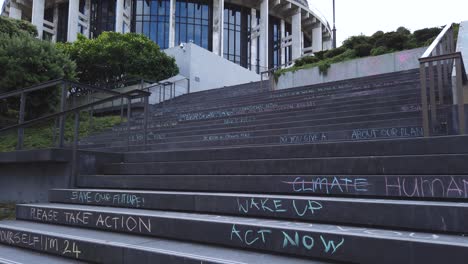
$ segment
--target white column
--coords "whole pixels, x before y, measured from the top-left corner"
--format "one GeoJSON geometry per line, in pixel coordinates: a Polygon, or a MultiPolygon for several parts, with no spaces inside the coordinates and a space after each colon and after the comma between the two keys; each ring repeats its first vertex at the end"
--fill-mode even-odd
{"type": "Polygon", "coordinates": [[[322,29],[321,23],[320,26],[313,28],[312,33],[312,42],[313,52],[315,52],[322,51],[323,49],[322,29]]]}
{"type": "MultiPolygon", "coordinates": [[[[257,61],[258,50],[257,49],[258,41],[258,37],[256,32],[251,32],[251,60],[252,70],[255,71],[256,71],[258,62],[257,61]]],[[[251,10],[251,28],[254,29],[258,26],[257,21],[257,10],[253,8],[251,10]]]]}
{"type": "Polygon", "coordinates": [[[15,2],[10,2],[9,17],[15,19],[19,19],[19,21],[22,17],[22,12],[21,10],[15,2]]]}
{"type": "Polygon", "coordinates": [[[214,53],[220,56],[223,56],[223,52],[224,44],[223,40],[224,34],[224,0],[214,0],[213,3],[213,42],[212,44],[214,53]]]}
{"type": "Polygon", "coordinates": [[[268,63],[269,55],[269,39],[268,35],[269,31],[269,0],[263,0],[261,1],[260,10],[260,65],[260,71],[266,71],[269,67],[269,61],[268,63]]]}
{"type": "Polygon", "coordinates": [[[91,0],[86,0],[85,4],[84,13],[84,14],[87,18],[86,27],[86,31],[85,29],[84,35],[88,38],[90,38],[91,34],[91,20],[90,22],[91,16],[91,0]]]}
{"type": "Polygon", "coordinates": [[[58,5],[59,4],[55,3],[53,8],[53,21],[55,32],[55,33],[52,37],[52,42],[56,42],[57,41],[58,23],[58,18],[59,12],[58,5]]]}
{"type": "Polygon", "coordinates": [[[67,41],[69,42],[73,42],[77,39],[78,29],[78,25],[79,15],[78,17],[79,11],[79,0],[71,0],[69,1],[68,20],[68,24],[67,41]]]}
{"type": "Polygon", "coordinates": [[[170,0],[170,8],[169,27],[169,42],[168,47],[171,48],[180,43],[175,43],[175,36],[176,26],[175,22],[176,6],[176,0],[170,0]]]}
{"type": "Polygon", "coordinates": [[[124,0],[116,0],[116,8],[115,15],[116,13],[115,24],[115,32],[121,33],[125,33],[123,32],[124,14],[124,0]]]}
{"type": "Polygon", "coordinates": [[[31,2],[33,2],[32,13],[32,24],[36,26],[38,33],[38,38],[42,40],[43,34],[43,28],[45,3],[45,0],[35,0],[31,2]]]}
{"type": "Polygon", "coordinates": [[[295,60],[301,57],[302,55],[302,46],[301,44],[302,40],[301,19],[301,13],[299,10],[297,13],[292,16],[292,59],[295,60]]]}
{"type": "MultiPolygon", "coordinates": [[[[281,33],[281,40],[282,44],[284,39],[286,36],[285,22],[282,18],[281,23],[280,29],[281,33]]],[[[287,47],[285,47],[280,49],[281,56],[281,60],[280,64],[283,65],[286,63],[286,53],[287,47]]]]}

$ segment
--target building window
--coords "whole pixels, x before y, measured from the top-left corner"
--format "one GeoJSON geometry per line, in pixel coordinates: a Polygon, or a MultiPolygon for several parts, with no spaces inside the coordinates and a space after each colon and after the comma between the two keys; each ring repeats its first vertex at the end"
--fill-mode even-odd
{"type": "Polygon", "coordinates": [[[251,14],[251,9],[237,5],[225,4],[224,13],[223,53],[223,57],[246,68],[250,68],[250,53],[251,49],[250,46],[251,14]]]}
{"type": "MultiPolygon", "coordinates": [[[[168,48],[169,42],[169,30],[170,8],[170,0],[136,0],[134,2],[133,31],[137,33],[143,34],[158,44],[163,49],[168,48]]],[[[126,32],[124,27],[123,30],[126,32]]]]}
{"type": "MultiPolygon", "coordinates": [[[[269,68],[274,68],[282,66],[281,58],[284,51],[285,61],[284,63],[288,63],[292,61],[292,47],[290,46],[286,48],[281,48],[282,39],[281,24],[281,19],[274,17],[270,16],[269,19],[270,23],[269,28],[269,68]]],[[[285,23],[285,31],[284,33],[285,37],[291,35],[292,31],[292,27],[290,23],[285,23]]]]}
{"type": "Polygon", "coordinates": [[[212,0],[177,0],[176,3],[175,26],[176,26],[175,33],[175,44],[177,45],[181,43],[188,43],[192,42],[202,47],[211,51],[212,49],[212,0]]]}
{"type": "Polygon", "coordinates": [[[68,2],[64,2],[66,3],[62,3],[58,4],[58,15],[56,39],[57,42],[65,42],[67,41],[68,29],[68,12],[69,6],[68,2]]]}
{"type": "Polygon", "coordinates": [[[99,1],[92,1],[91,8],[91,38],[95,38],[103,32],[108,31],[115,31],[115,24],[116,16],[115,12],[116,8],[116,0],[101,0],[99,1]]]}

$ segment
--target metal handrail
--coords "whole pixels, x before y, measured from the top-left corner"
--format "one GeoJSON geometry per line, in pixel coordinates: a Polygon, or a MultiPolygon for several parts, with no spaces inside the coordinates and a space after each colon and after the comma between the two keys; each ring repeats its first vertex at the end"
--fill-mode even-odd
{"type": "Polygon", "coordinates": [[[35,85],[25,88],[13,91],[0,94],[0,100],[15,96],[20,95],[23,93],[27,93],[35,91],[40,90],[61,84],[64,82],[64,79],[56,79],[50,81],[35,85]]]}
{"type": "MultiPolygon", "coordinates": [[[[429,138],[436,130],[436,126],[439,122],[437,115],[438,105],[445,104],[444,100],[447,87],[453,84],[452,104],[457,105],[458,117],[458,126],[459,134],[466,134],[464,98],[464,86],[468,81],[466,70],[464,66],[462,52],[455,52],[455,46],[453,25],[448,23],[424,53],[419,59],[420,65],[421,96],[422,114],[424,136],[429,138]],[[438,91],[438,102],[436,99],[438,91]],[[452,69],[454,71],[452,78],[452,69]]],[[[447,92],[452,92],[452,89],[447,92]]]]}
{"type": "Polygon", "coordinates": [[[431,44],[421,57],[421,59],[427,58],[431,56],[437,47],[442,41],[445,36],[447,35],[448,31],[452,28],[452,24],[447,24],[444,28],[439,34],[436,38],[431,44]]]}
{"type": "MultiPolygon", "coordinates": [[[[78,148],[79,132],[80,120],[79,122],[80,115],[80,111],[114,100],[122,98],[127,98],[128,102],[127,107],[127,128],[130,132],[131,108],[131,100],[140,97],[145,97],[144,116],[144,146],[147,147],[147,136],[149,112],[149,97],[151,93],[139,90],[134,90],[128,92],[112,96],[101,100],[77,107],[52,114],[5,128],[0,129],[0,133],[6,132],[14,129],[23,130],[28,127],[41,122],[59,117],[60,117],[63,121],[67,114],[75,113],[74,135],[72,151],[72,170],[69,184],[72,188],[76,186],[76,181],[78,174],[78,154],[77,152],[78,148]]],[[[64,132],[64,126],[62,125],[60,129],[60,137],[63,138],[64,132]]],[[[128,136],[127,141],[127,150],[130,146],[130,140],[128,136]]],[[[19,150],[23,146],[21,142],[21,146],[19,143],[19,150]]]]}
{"type": "MultiPolygon", "coordinates": [[[[66,102],[68,93],[67,86],[74,87],[107,93],[113,96],[105,99],[106,102],[117,99],[121,98],[121,119],[123,119],[124,107],[123,101],[124,97],[129,98],[127,105],[129,110],[131,107],[131,94],[135,94],[135,91],[131,91],[123,94],[119,92],[99,87],[63,79],[56,79],[15,91],[5,93],[0,96],[0,100],[2,100],[20,95],[21,96],[20,101],[19,118],[18,125],[12,126],[18,129],[18,141],[17,148],[18,150],[22,149],[24,134],[24,125],[26,102],[28,93],[61,85],[61,89],[60,112],[58,113],[66,112],[66,102]]],[[[59,119],[59,128],[61,132],[60,134],[58,146],[63,148],[64,138],[63,132],[65,124],[64,115],[58,115],[59,119]]],[[[103,100],[88,104],[82,106],[84,107],[88,106],[92,107],[98,104],[102,104],[103,100]]],[[[44,117],[45,118],[49,118],[57,115],[52,114],[44,117]]],[[[11,127],[8,127],[0,130],[1,133],[11,127]]],[[[79,107],[75,107],[69,110],[79,109],[79,107]]],[[[34,121],[40,120],[42,121],[45,119],[39,118],[34,121]]],[[[139,99],[141,96],[137,96],[139,99]]]]}
{"type": "Polygon", "coordinates": [[[152,94],[145,91],[138,90],[135,90],[123,93],[94,102],[84,105],[76,107],[63,111],[57,113],[51,114],[31,120],[18,124],[0,129],[0,133],[7,132],[5,131],[21,128],[26,128],[37,123],[40,123],[46,120],[62,116],[79,111],[90,108],[94,106],[102,104],[111,101],[122,98],[133,99],[143,97],[148,97],[152,94]],[[135,93],[139,93],[140,95],[133,96],[131,95],[135,93]]]}

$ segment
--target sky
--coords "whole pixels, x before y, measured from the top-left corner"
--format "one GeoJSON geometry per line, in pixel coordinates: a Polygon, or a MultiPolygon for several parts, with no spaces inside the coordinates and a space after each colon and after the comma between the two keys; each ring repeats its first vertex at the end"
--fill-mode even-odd
{"type": "MultiPolygon", "coordinates": [[[[379,30],[386,31],[394,31],[400,26],[404,26],[412,31],[427,27],[441,26],[451,22],[457,22],[468,20],[468,0],[381,0],[336,0],[336,17],[337,41],[339,46],[347,37],[361,34],[370,35],[379,30]]],[[[332,26],[332,0],[308,0],[310,4],[322,13],[332,26]]],[[[0,0],[0,8],[3,4],[4,0],[0,0]]]]}
{"type": "MultiPolygon", "coordinates": [[[[381,30],[385,32],[390,31],[395,31],[398,27],[403,26],[412,31],[428,27],[442,26],[452,22],[459,22],[468,20],[468,0],[384,0],[335,0],[336,10],[337,46],[339,46],[347,37],[362,34],[367,35],[371,35],[377,31],[381,30]]],[[[326,18],[333,28],[333,0],[308,0],[309,4],[319,10],[326,18]]]]}

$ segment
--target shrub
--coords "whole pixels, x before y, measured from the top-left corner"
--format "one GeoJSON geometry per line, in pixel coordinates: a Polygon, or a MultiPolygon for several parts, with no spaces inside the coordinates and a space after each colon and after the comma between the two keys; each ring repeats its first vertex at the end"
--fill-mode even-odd
{"type": "MultiPolygon", "coordinates": [[[[34,85],[40,83],[55,79],[64,78],[73,79],[76,67],[66,54],[57,49],[54,44],[44,41],[39,40],[27,34],[12,34],[13,36],[3,33],[0,37],[0,94],[34,85]]],[[[34,118],[46,113],[53,111],[58,102],[59,90],[51,88],[34,92],[28,94],[27,101],[26,114],[27,118],[34,118]]],[[[18,98],[13,98],[8,101],[8,108],[14,108],[18,109],[18,98]]],[[[3,110],[7,109],[4,105],[3,110]]]]}
{"type": "Polygon", "coordinates": [[[365,44],[360,44],[355,47],[354,48],[354,49],[356,56],[361,57],[365,57],[370,55],[373,48],[373,46],[369,44],[367,44],[363,43],[365,44]]]}
{"type": "Polygon", "coordinates": [[[435,27],[433,28],[427,28],[419,30],[416,30],[413,34],[416,42],[418,46],[422,46],[426,44],[427,41],[436,37],[440,33],[442,29],[440,28],[435,27]]]}
{"type": "Polygon", "coordinates": [[[17,36],[21,34],[26,34],[32,36],[37,36],[37,31],[35,26],[28,22],[23,20],[12,19],[1,16],[0,17],[0,34],[6,34],[10,36],[17,36]]]}
{"type": "Polygon", "coordinates": [[[408,35],[406,35],[396,32],[387,32],[380,38],[376,41],[375,46],[376,47],[383,46],[390,50],[402,50],[406,47],[408,42],[410,38],[408,35]]]}
{"type": "Polygon", "coordinates": [[[386,47],[382,46],[378,46],[380,47],[373,48],[371,51],[371,55],[374,56],[382,55],[388,53],[389,53],[389,51],[386,47]]]}
{"type": "Polygon", "coordinates": [[[144,35],[132,33],[123,34],[112,32],[105,32],[95,39],[88,39],[83,36],[79,36],[77,41],[71,44],[62,44],[61,48],[66,51],[77,64],[79,81],[85,83],[96,85],[106,85],[120,82],[135,78],[142,78],[157,81],[163,80],[178,74],[179,70],[174,59],[168,56],[160,50],[159,46],[144,35]]]}
{"type": "Polygon", "coordinates": [[[357,46],[361,44],[367,44],[370,42],[371,38],[363,35],[358,35],[360,36],[353,36],[347,39],[343,42],[343,47],[347,48],[348,49],[353,49],[357,46]]]}
{"type": "Polygon", "coordinates": [[[302,58],[301,58],[295,61],[295,66],[300,67],[307,64],[312,64],[317,62],[320,60],[317,57],[313,56],[307,56],[302,58]]]}
{"type": "Polygon", "coordinates": [[[326,58],[331,58],[339,55],[345,52],[346,52],[347,49],[344,47],[337,47],[339,48],[331,49],[325,52],[323,57],[326,58]]]}

